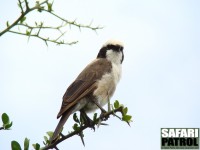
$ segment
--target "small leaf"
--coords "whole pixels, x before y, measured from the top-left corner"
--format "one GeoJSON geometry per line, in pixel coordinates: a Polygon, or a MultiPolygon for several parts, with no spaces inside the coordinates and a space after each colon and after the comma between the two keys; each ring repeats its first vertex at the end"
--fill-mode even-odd
{"type": "Polygon", "coordinates": [[[85,120],[83,115],[80,115],[80,123],[78,124],[84,124],[85,122],[85,120]]]}
{"type": "Polygon", "coordinates": [[[24,150],[28,150],[29,148],[29,144],[30,140],[27,138],[25,138],[24,143],[24,150]]]}
{"type": "Polygon", "coordinates": [[[13,141],[12,140],[11,145],[12,150],[22,150],[20,145],[17,141],[13,141]]]}
{"type": "Polygon", "coordinates": [[[5,129],[9,129],[12,125],[12,121],[11,123],[5,125],[4,127],[5,129]]]}
{"type": "Polygon", "coordinates": [[[122,117],[122,120],[128,122],[130,122],[132,117],[133,116],[127,115],[126,115],[122,117]]]}
{"type": "Polygon", "coordinates": [[[26,35],[29,36],[30,36],[30,33],[32,33],[28,30],[26,30],[26,35]]]}
{"type": "Polygon", "coordinates": [[[23,23],[26,19],[25,15],[20,21],[20,23],[23,23]]]}
{"type": "Polygon", "coordinates": [[[36,145],[36,150],[40,150],[40,146],[37,142],[36,145]]]}
{"type": "Polygon", "coordinates": [[[43,27],[43,24],[45,23],[41,22],[40,21],[39,27],[43,27]]]}
{"type": "Polygon", "coordinates": [[[76,122],[73,126],[73,128],[75,131],[79,131],[80,128],[76,122]]]}
{"type": "Polygon", "coordinates": [[[53,3],[47,3],[49,13],[50,12],[53,10],[52,7],[53,3]]]}
{"type": "Polygon", "coordinates": [[[51,131],[47,131],[49,132],[46,132],[49,137],[51,138],[53,136],[53,132],[51,131]]]}
{"type": "Polygon", "coordinates": [[[43,143],[44,145],[48,145],[50,142],[47,136],[44,136],[44,140],[43,143]]]}
{"type": "Polygon", "coordinates": [[[97,119],[97,113],[95,113],[93,117],[93,121],[96,121],[97,119]]]}
{"type": "Polygon", "coordinates": [[[44,136],[44,137],[45,142],[49,141],[48,140],[47,136],[44,136]]]}
{"type": "Polygon", "coordinates": [[[6,23],[7,28],[8,27],[10,26],[8,20],[6,23]]]}
{"type": "Polygon", "coordinates": [[[35,150],[40,150],[40,146],[37,142],[36,144],[32,144],[32,146],[33,146],[35,150]]]}
{"type": "Polygon", "coordinates": [[[119,101],[117,99],[114,103],[114,105],[115,109],[119,108],[119,101]]]}
{"type": "Polygon", "coordinates": [[[9,124],[9,117],[5,112],[4,114],[3,112],[2,117],[3,124],[9,124]]]}
{"type": "Polygon", "coordinates": [[[126,115],[128,111],[128,108],[127,107],[123,108],[122,112],[123,110],[123,115],[126,115]]]}
{"type": "Polygon", "coordinates": [[[36,148],[36,144],[32,144],[32,145],[34,148],[35,150],[36,148]]]}
{"type": "Polygon", "coordinates": [[[38,5],[38,10],[37,8],[38,12],[42,13],[41,12],[44,10],[44,6],[42,6],[38,5]]]}
{"type": "Polygon", "coordinates": [[[80,122],[75,112],[73,115],[73,117],[74,121],[78,123],[80,123],[80,122]]]}

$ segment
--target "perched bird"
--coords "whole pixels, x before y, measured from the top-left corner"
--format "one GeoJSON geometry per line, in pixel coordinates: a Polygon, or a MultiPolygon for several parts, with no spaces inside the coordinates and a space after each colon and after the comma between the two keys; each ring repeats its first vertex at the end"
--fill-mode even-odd
{"type": "Polygon", "coordinates": [[[59,112],[57,118],[61,117],[61,118],[57,126],[51,139],[51,143],[56,140],[64,125],[70,115],[79,110],[83,116],[84,115],[88,122],[91,120],[87,117],[86,113],[93,111],[99,108],[103,111],[106,111],[102,107],[109,102],[108,101],[112,96],[120,79],[122,70],[121,71],[121,66],[124,59],[124,55],[123,50],[124,46],[120,41],[110,40],[104,44],[98,53],[97,58],[90,63],[86,67],[78,76],[75,80],[68,88],[65,93],[63,97],[63,101],[59,112]]]}

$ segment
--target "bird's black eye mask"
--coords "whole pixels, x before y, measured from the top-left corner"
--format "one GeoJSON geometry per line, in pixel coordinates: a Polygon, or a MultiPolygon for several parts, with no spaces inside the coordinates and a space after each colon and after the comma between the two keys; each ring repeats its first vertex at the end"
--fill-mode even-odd
{"type": "Polygon", "coordinates": [[[123,51],[123,47],[119,45],[107,45],[107,47],[106,45],[107,49],[111,49],[118,52],[121,51],[123,51]]]}
{"type": "Polygon", "coordinates": [[[110,50],[111,49],[117,52],[120,52],[121,50],[122,54],[122,59],[121,63],[123,61],[124,57],[123,51],[123,47],[119,45],[108,45],[103,47],[102,47],[99,52],[97,56],[97,58],[106,58],[106,54],[107,50],[110,50]]]}

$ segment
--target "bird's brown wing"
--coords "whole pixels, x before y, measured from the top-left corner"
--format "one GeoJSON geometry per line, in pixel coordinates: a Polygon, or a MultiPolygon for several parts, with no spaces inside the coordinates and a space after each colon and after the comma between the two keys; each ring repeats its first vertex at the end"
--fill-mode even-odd
{"type": "Polygon", "coordinates": [[[112,67],[111,64],[111,62],[106,60],[107,59],[100,58],[102,59],[98,59],[89,64],[79,75],[76,79],[68,88],[63,97],[63,100],[61,108],[57,116],[57,118],[58,118],[63,115],[63,113],[69,110],[74,106],[84,97],[92,93],[97,88],[96,85],[96,81],[100,79],[102,79],[101,78],[105,72],[110,72],[112,67]]]}

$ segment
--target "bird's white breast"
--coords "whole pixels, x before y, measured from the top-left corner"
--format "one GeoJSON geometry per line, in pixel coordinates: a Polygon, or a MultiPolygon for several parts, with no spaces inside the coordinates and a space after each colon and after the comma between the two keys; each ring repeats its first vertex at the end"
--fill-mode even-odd
{"type": "MultiPolygon", "coordinates": [[[[94,97],[95,95],[97,99],[96,99],[98,103],[102,106],[103,106],[108,103],[108,101],[112,96],[113,95],[116,88],[116,86],[119,81],[121,77],[121,64],[118,64],[112,63],[112,67],[111,72],[107,73],[104,75],[102,77],[98,82],[97,80],[97,88],[94,92],[94,97]]],[[[86,111],[92,111],[98,108],[95,103],[88,103],[86,107],[87,108],[86,111]]]]}

